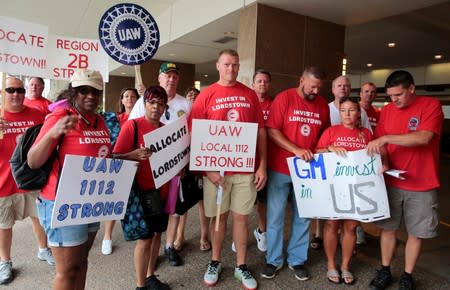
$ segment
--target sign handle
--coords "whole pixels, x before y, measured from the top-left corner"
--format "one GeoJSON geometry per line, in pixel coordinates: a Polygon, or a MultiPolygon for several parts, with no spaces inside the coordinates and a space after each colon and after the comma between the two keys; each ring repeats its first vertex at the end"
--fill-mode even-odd
{"type": "Polygon", "coordinates": [[[136,89],[141,88],[139,87],[143,85],[143,82],[141,72],[141,66],[139,65],[134,65],[135,73],[135,87],[136,89]]]}
{"type": "MultiPolygon", "coordinates": [[[[219,227],[221,211],[221,207],[223,195],[223,187],[221,186],[220,185],[217,189],[216,206],[217,204],[216,216],[215,227],[215,231],[217,232],[219,231],[219,227]]],[[[223,177],[224,175],[224,171],[220,171],[220,176],[223,177]]]]}
{"type": "MultiPolygon", "coordinates": [[[[6,73],[1,73],[1,82],[2,86],[1,95],[1,103],[0,114],[0,118],[3,118],[4,116],[5,106],[6,90],[5,92],[6,82],[6,73]]],[[[0,139],[3,139],[3,130],[0,130],[0,139]]]]}

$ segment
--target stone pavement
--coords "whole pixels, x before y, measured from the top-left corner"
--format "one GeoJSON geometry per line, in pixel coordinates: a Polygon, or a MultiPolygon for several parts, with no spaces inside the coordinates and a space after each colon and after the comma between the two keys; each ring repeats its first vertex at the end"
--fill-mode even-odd
{"type": "MultiPolygon", "coordinates": [[[[90,255],[88,275],[86,289],[111,290],[135,289],[135,279],[133,261],[134,242],[124,242],[120,226],[116,224],[113,237],[114,241],[113,255],[103,256],[100,251],[103,227],[99,232],[90,255]]],[[[15,279],[7,285],[0,285],[0,289],[51,289],[51,285],[54,274],[54,268],[36,258],[37,248],[30,221],[18,222],[14,228],[12,257],[15,279]]],[[[256,215],[252,214],[250,218],[248,264],[250,269],[258,281],[260,289],[345,289],[350,286],[332,284],[326,280],[326,260],[323,251],[310,250],[310,258],[307,265],[311,273],[312,278],[308,281],[302,282],[295,279],[292,271],[286,265],[273,280],[262,279],[259,275],[264,266],[264,254],[258,251],[252,232],[256,224],[256,215]]],[[[174,289],[209,289],[202,284],[202,278],[210,257],[210,252],[200,252],[199,245],[198,212],[195,206],[189,215],[186,234],[187,242],[181,254],[184,259],[185,265],[178,267],[170,267],[161,250],[160,263],[157,272],[160,279],[168,283],[174,289]]],[[[441,227],[444,233],[441,237],[425,244],[425,252],[420,259],[418,268],[414,276],[416,280],[417,289],[450,289],[450,251],[449,244],[450,232],[449,228],[441,227]]],[[[353,260],[351,268],[357,280],[351,289],[366,289],[379,264],[379,248],[378,239],[369,237],[367,245],[363,246],[353,260]]],[[[218,284],[214,289],[242,289],[241,284],[233,278],[235,254],[231,251],[231,238],[228,234],[223,255],[223,261],[224,269],[218,284]]],[[[398,245],[397,258],[393,266],[394,284],[388,289],[398,289],[398,277],[402,274],[403,243],[398,245]]]]}

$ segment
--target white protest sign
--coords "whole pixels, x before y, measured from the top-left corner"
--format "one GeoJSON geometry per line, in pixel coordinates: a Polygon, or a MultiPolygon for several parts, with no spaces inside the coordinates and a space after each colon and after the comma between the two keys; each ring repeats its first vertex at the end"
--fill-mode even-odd
{"type": "Polygon", "coordinates": [[[235,122],[193,119],[192,124],[191,151],[190,166],[190,170],[210,171],[208,170],[231,172],[254,172],[256,144],[258,125],[255,123],[235,122]]]}
{"type": "Polygon", "coordinates": [[[90,157],[71,155],[66,155],[59,181],[55,203],[52,215],[51,227],[54,228],[71,225],[84,224],[106,220],[118,220],[123,218],[125,213],[127,203],[132,184],[137,168],[137,162],[124,160],[94,157],[90,157]]]}
{"type": "Polygon", "coordinates": [[[0,15],[0,71],[13,74],[32,75],[43,77],[48,77],[47,61],[48,29],[46,26],[35,24],[6,17],[0,15]]]}
{"type": "Polygon", "coordinates": [[[287,158],[289,168],[294,188],[298,210],[301,217],[327,219],[350,219],[368,222],[385,219],[390,217],[389,207],[383,174],[380,173],[381,165],[380,155],[368,156],[365,149],[356,151],[348,152],[346,157],[340,157],[333,153],[326,153],[316,154],[313,161],[308,163],[297,157],[287,158]]]}
{"type": "Polygon", "coordinates": [[[183,116],[176,121],[163,126],[158,129],[144,135],[145,146],[151,149],[152,154],[150,158],[150,163],[156,188],[159,188],[175,176],[186,166],[189,161],[189,148],[190,138],[187,126],[186,116],[183,116]]]}
{"type": "Polygon", "coordinates": [[[53,35],[49,35],[48,64],[52,79],[58,79],[69,80],[76,69],[90,69],[99,71],[102,75],[104,81],[108,83],[109,77],[108,63],[109,57],[102,48],[98,40],[94,39],[84,39],[53,35]]]}

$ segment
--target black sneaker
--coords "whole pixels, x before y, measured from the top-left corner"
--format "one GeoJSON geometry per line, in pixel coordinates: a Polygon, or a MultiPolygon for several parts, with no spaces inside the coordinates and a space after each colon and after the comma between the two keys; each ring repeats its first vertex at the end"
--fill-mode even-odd
{"type": "Polygon", "coordinates": [[[399,282],[399,290],[415,290],[415,287],[413,279],[411,275],[408,275],[404,273],[404,274],[401,275],[399,282]]]}
{"type": "Polygon", "coordinates": [[[165,248],[165,254],[168,258],[169,260],[169,264],[172,266],[178,266],[182,265],[182,261],[180,257],[174,248],[175,247],[168,247],[170,248],[165,248]]]}
{"type": "Polygon", "coordinates": [[[146,278],[145,282],[145,286],[147,290],[169,290],[171,289],[168,284],[162,282],[154,275],[151,276],[146,278]]]}
{"type": "Polygon", "coordinates": [[[310,278],[309,273],[305,266],[303,265],[294,265],[296,266],[289,265],[289,268],[294,271],[294,274],[296,279],[301,281],[305,281],[309,279],[310,278]]]}
{"type": "Polygon", "coordinates": [[[275,266],[271,264],[266,264],[266,266],[262,272],[261,275],[261,277],[268,279],[271,279],[275,277],[277,272],[282,268],[282,265],[276,266],[275,266]]]}
{"type": "Polygon", "coordinates": [[[376,277],[370,282],[370,286],[369,284],[371,290],[383,290],[387,288],[392,282],[392,277],[391,273],[389,269],[383,269],[383,268],[379,270],[378,269],[376,277]]]}

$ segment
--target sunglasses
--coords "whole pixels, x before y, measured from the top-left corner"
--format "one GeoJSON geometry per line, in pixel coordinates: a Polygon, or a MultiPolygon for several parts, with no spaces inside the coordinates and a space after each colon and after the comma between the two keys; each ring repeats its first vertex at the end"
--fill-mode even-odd
{"type": "Polygon", "coordinates": [[[26,92],[25,88],[19,87],[18,88],[12,87],[7,87],[9,88],[5,88],[5,91],[10,94],[14,94],[16,92],[19,94],[24,94],[26,92]]]}
{"type": "Polygon", "coordinates": [[[78,88],[77,89],[78,93],[82,94],[80,95],[85,95],[92,94],[94,96],[100,96],[102,93],[102,91],[96,89],[89,86],[82,86],[78,88]]]}

